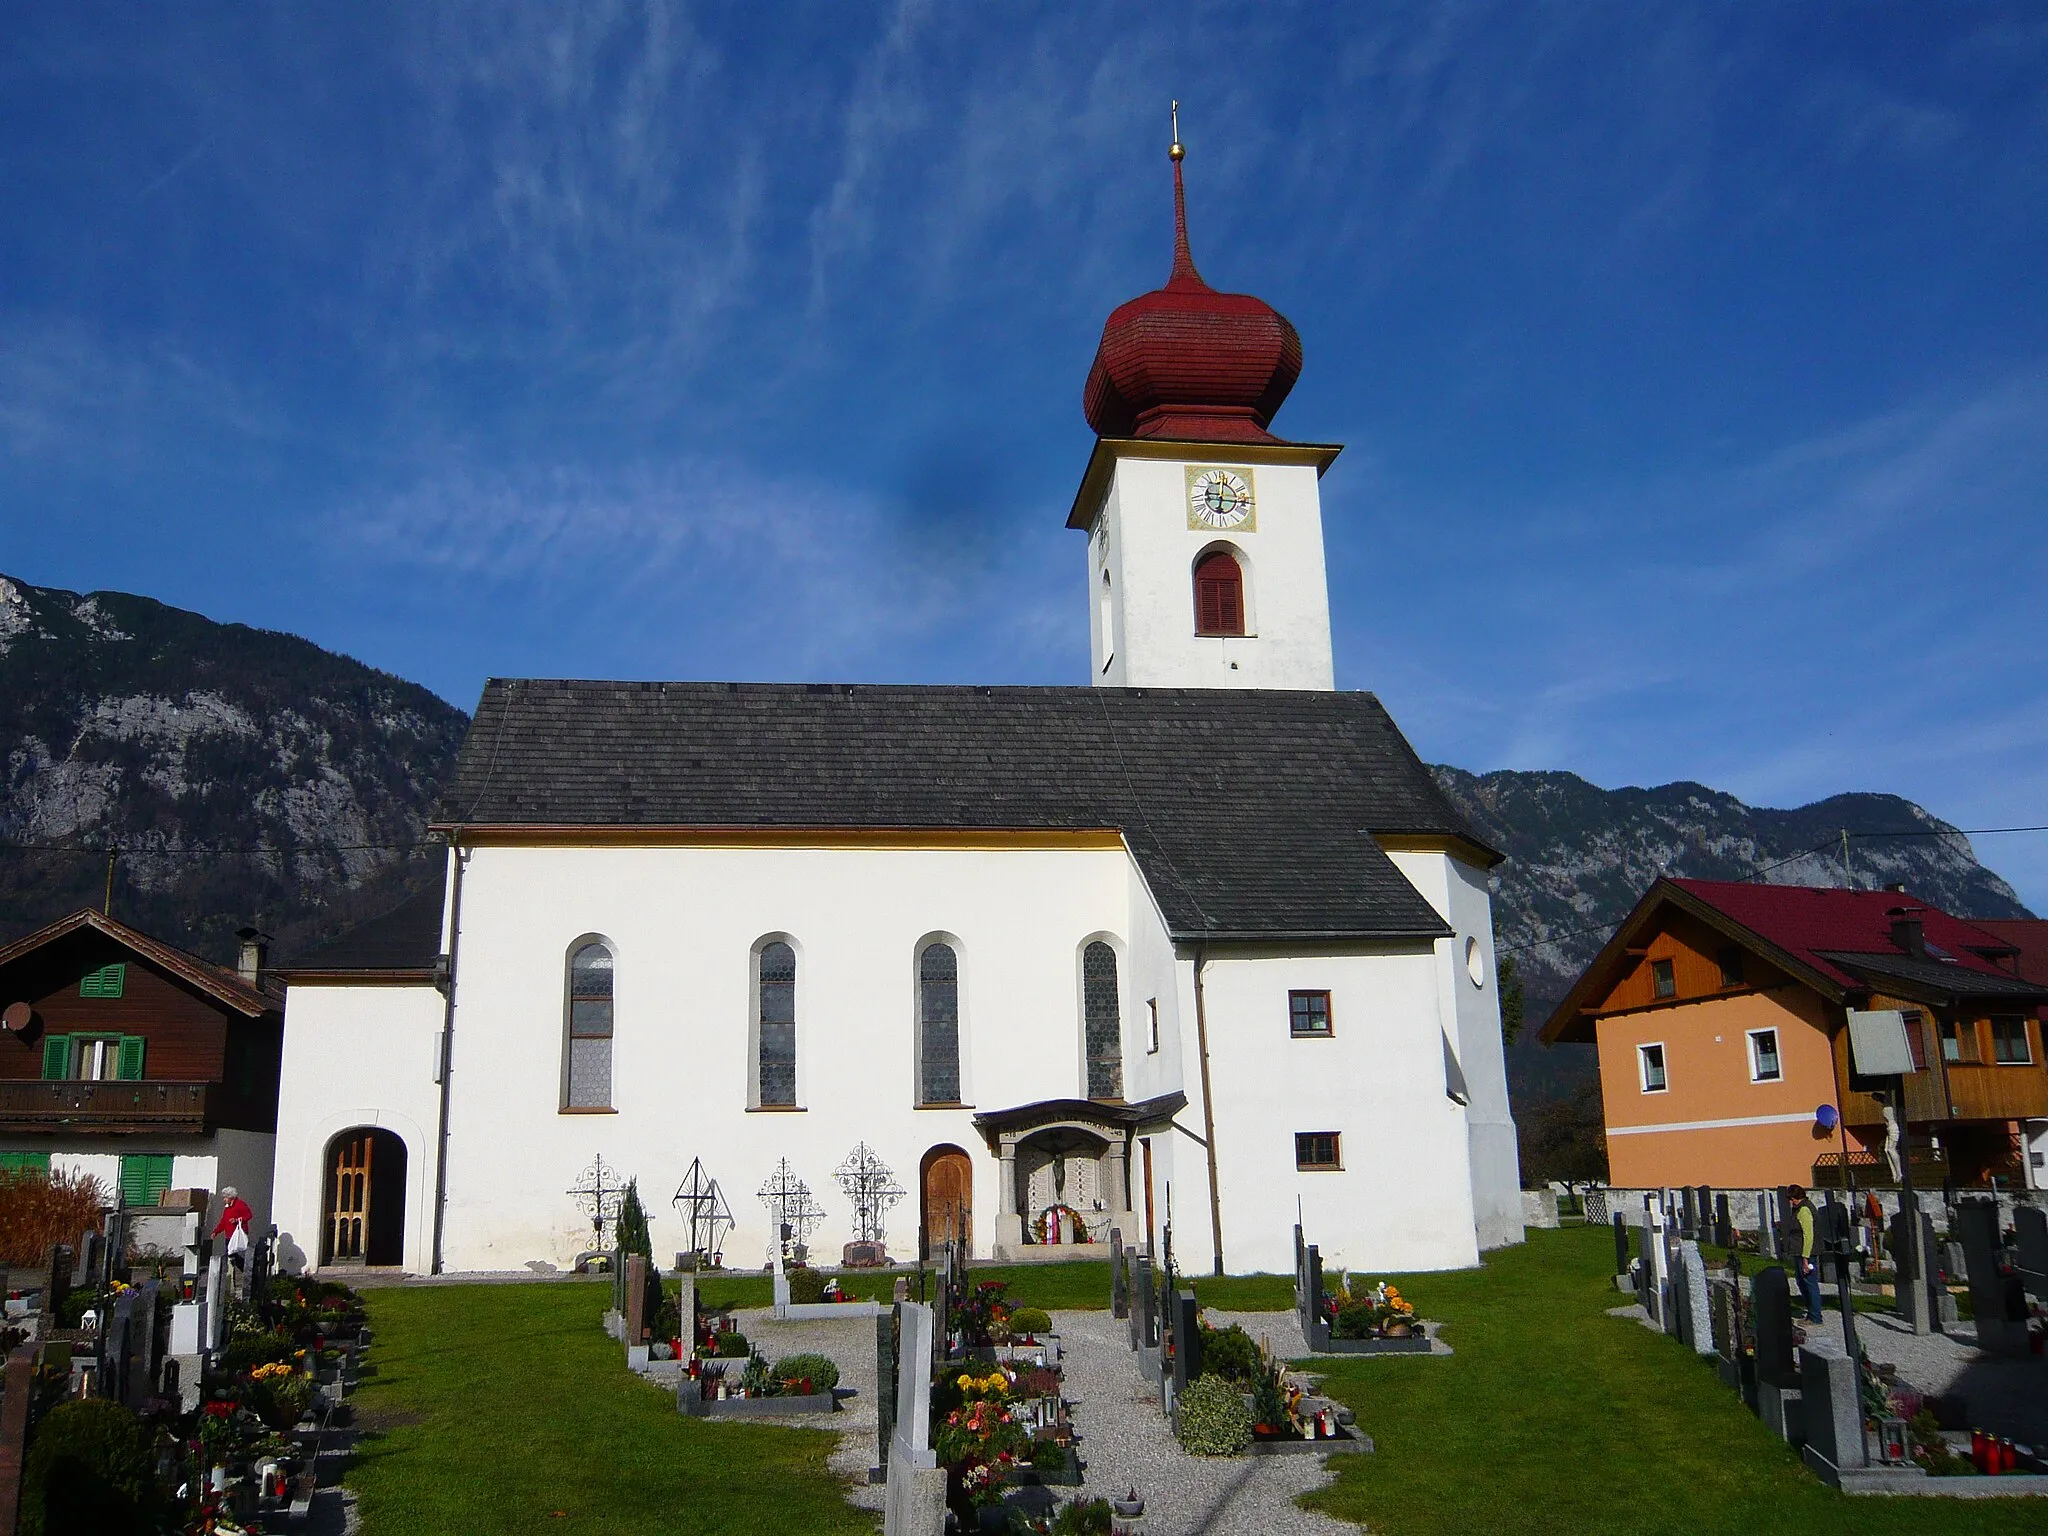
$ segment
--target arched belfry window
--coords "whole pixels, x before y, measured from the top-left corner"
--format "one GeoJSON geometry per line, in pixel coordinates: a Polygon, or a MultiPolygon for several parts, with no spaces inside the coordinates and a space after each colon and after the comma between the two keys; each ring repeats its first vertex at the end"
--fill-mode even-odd
{"type": "Polygon", "coordinates": [[[923,1104],[953,1104],[961,1101],[958,955],[950,944],[937,940],[926,945],[918,955],[919,1077],[919,1102],[923,1104]]]}
{"type": "Polygon", "coordinates": [[[591,941],[579,945],[570,955],[568,973],[567,1033],[563,1104],[568,1109],[601,1109],[611,1107],[614,1022],[614,954],[604,942],[591,941]]]}
{"type": "Polygon", "coordinates": [[[1194,574],[1197,633],[1205,635],[1243,635],[1246,631],[1242,568],[1236,558],[1229,550],[1216,550],[1202,558],[1196,565],[1194,574]]]}
{"type": "Polygon", "coordinates": [[[757,1104],[760,1108],[796,1107],[796,956],[792,944],[778,940],[765,944],[759,949],[757,981],[757,1104]]]}
{"type": "Polygon", "coordinates": [[[1087,1096],[1091,1099],[1121,1099],[1121,1013],[1116,951],[1107,942],[1095,941],[1088,944],[1083,953],[1084,1030],[1087,1059],[1087,1096]]]}

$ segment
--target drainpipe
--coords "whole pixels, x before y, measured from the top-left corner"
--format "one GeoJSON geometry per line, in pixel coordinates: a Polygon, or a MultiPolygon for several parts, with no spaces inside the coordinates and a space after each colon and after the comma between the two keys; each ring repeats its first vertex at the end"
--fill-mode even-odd
{"type": "Polygon", "coordinates": [[[462,885],[466,859],[460,845],[461,827],[452,829],[448,844],[453,867],[448,947],[445,974],[437,978],[444,990],[444,1023],[440,1042],[438,1123],[435,1166],[435,1185],[430,1272],[437,1275],[443,1272],[443,1244],[447,1187],[446,1162],[448,1152],[451,1092],[452,1038],[455,1018],[456,976],[460,938],[462,885]]]}
{"type": "Polygon", "coordinates": [[[1195,1013],[1197,1026],[1200,1076],[1202,1088],[1205,1141],[1214,1260],[1212,1273],[1218,1277],[1224,1276],[1223,1239],[1209,1051],[1207,1038],[1203,972],[1206,962],[1206,946],[1197,945],[1193,973],[1195,1013]]]}

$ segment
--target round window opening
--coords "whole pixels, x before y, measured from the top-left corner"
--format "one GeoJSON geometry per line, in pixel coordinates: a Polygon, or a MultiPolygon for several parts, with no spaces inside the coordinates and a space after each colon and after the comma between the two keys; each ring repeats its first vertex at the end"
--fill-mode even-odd
{"type": "Polygon", "coordinates": [[[1486,973],[1483,954],[1476,938],[1467,937],[1464,954],[1466,970],[1473,986],[1483,988],[1486,981],[1486,973]]]}

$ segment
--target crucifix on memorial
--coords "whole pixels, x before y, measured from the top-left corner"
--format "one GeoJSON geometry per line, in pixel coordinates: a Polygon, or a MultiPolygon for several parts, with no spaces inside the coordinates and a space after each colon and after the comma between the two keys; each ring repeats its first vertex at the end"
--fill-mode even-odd
{"type": "Polygon", "coordinates": [[[777,1235],[776,1253],[786,1261],[805,1262],[807,1237],[823,1221],[824,1215],[805,1181],[795,1174],[787,1158],[783,1158],[757,1193],[768,1210],[777,1235]]]}
{"type": "Polygon", "coordinates": [[[897,1182],[892,1170],[862,1141],[847,1156],[835,1171],[835,1180],[853,1206],[855,1239],[860,1242],[880,1244],[885,1242],[884,1228],[887,1211],[904,1198],[906,1192],[897,1182]]]}
{"type": "Polygon", "coordinates": [[[616,1221],[626,1184],[613,1167],[605,1163],[600,1153],[579,1175],[577,1185],[566,1191],[583,1209],[591,1222],[593,1230],[593,1248],[602,1248],[605,1228],[616,1221]]]}
{"type": "Polygon", "coordinates": [[[722,1260],[722,1238],[736,1225],[716,1179],[707,1174],[699,1158],[695,1160],[671,1201],[688,1226],[689,1253],[700,1267],[717,1268],[722,1260]]]}

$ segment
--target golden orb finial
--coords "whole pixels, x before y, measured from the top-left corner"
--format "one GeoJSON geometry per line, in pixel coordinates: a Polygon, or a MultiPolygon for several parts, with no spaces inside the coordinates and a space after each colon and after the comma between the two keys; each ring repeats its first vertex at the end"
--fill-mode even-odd
{"type": "Polygon", "coordinates": [[[1174,99],[1171,103],[1172,131],[1172,140],[1169,150],[1170,159],[1177,162],[1183,159],[1185,152],[1184,147],[1179,138],[1178,127],[1178,101],[1174,99]]]}

